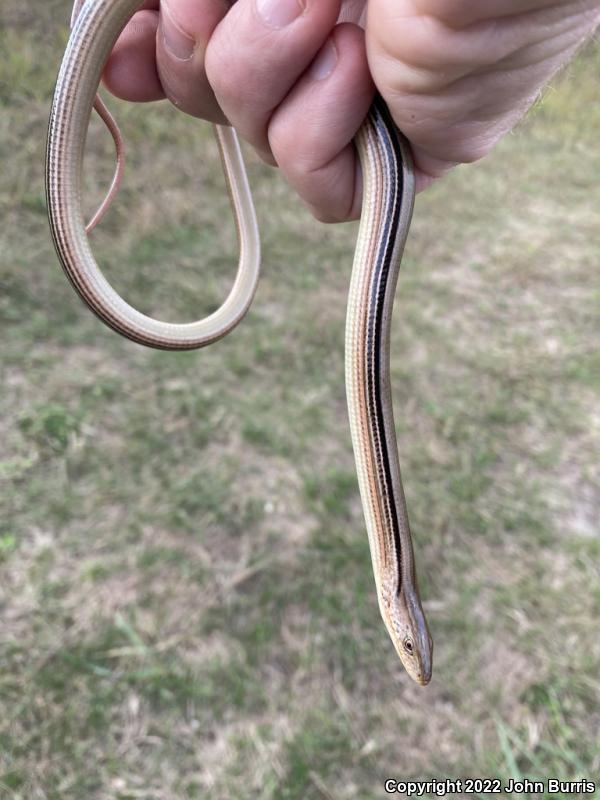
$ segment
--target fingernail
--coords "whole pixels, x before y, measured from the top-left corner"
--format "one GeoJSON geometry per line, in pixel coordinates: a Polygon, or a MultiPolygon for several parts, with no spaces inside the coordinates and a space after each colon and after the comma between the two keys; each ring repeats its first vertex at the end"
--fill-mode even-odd
{"type": "Polygon", "coordinates": [[[160,25],[162,32],[165,48],[174,58],[184,61],[192,58],[196,44],[195,40],[184,31],[178,24],[174,18],[167,2],[162,0],[161,4],[160,25]]]}
{"type": "Polygon", "coordinates": [[[259,15],[268,26],[274,28],[282,28],[294,21],[299,16],[303,13],[306,4],[306,0],[256,0],[256,7],[259,15]]]}
{"type": "Polygon", "coordinates": [[[321,49],[313,61],[310,67],[310,73],[314,80],[322,80],[328,77],[334,69],[337,63],[337,51],[333,42],[330,38],[321,49]]]}

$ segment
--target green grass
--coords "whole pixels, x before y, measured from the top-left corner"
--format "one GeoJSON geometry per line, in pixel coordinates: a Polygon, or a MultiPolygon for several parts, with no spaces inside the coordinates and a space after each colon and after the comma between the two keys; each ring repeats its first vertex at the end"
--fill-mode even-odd
{"type": "MultiPolygon", "coordinates": [[[[57,266],[44,214],[43,151],[47,113],[68,14],[64,0],[31,7],[7,0],[0,37],[0,210],[0,317],[3,323],[0,482],[0,797],[12,800],[184,800],[250,797],[262,800],[359,800],[385,797],[383,780],[483,776],[575,779],[600,777],[598,453],[597,265],[600,248],[597,47],[587,48],[539,102],[532,116],[482,164],[460,169],[419,198],[399,289],[392,340],[393,390],[405,485],[416,542],[420,582],[435,641],[435,675],[427,691],[414,687],[399,665],[379,618],[346,418],[343,365],[345,303],[356,228],[320,226],[309,218],[278,176],[250,157],[250,172],[263,234],[264,272],[252,311],[237,332],[202,352],[175,354],[148,351],[121,340],[85,311],[57,266]]],[[[169,319],[191,319],[208,313],[227,292],[235,269],[235,241],[217,155],[208,128],[161,105],[118,109],[129,148],[127,179],[120,199],[94,237],[94,247],[113,284],[134,304],[169,319]]],[[[95,123],[89,141],[85,200],[91,210],[112,174],[111,143],[95,123]]]]}

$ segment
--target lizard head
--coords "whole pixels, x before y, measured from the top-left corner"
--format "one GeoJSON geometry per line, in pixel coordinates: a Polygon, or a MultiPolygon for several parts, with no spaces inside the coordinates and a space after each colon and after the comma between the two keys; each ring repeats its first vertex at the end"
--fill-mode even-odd
{"type": "Polygon", "coordinates": [[[427,685],[431,679],[432,669],[432,656],[433,644],[421,604],[415,592],[411,591],[406,592],[402,591],[393,595],[384,611],[384,621],[403,665],[411,678],[421,685],[427,685]]]}

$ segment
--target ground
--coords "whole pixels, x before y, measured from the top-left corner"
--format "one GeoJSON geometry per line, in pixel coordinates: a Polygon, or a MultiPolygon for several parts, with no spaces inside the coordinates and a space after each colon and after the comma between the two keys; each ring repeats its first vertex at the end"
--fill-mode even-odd
{"type": "MultiPolygon", "coordinates": [[[[318,225],[301,207],[276,173],[248,156],[264,243],[264,271],[252,312],[231,337],[201,352],[177,354],[146,350],[116,337],[83,308],[58,267],[46,225],[43,171],[46,120],[68,16],[66,0],[28,4],[3,0],[0,30],[0,270],[2,331],[0,578],[0,797],[15,800],[180,800],[240,798],[295,800],[384,798],[384,779],[484,776],[571,779],[600,776],[600,605],[599,468],[598,254],[600,250],[599,49],[589,46],[542,97],[533,114],[482,163],[460,169],[419,198],[399,285],[392,335],[393,391],[403,470],[416,547],[422,595],[435,642],[433,682],[421,690],[404,675],[378,614],[345,408],[343,357],[345,305],[356,227],[318,225]]],[[[128,144],[127,179],[119,200],[92,241],[112,283],[142,310],[173,319],[194,319],[211,311],[227,291],[234,271],[235,239],[210,129],[162,105],[134,108],[116,106],[128,144]]],[[[91,212],[112,172],[110,140],[95,123],[88,143],[86,204],[91,212]]]]}

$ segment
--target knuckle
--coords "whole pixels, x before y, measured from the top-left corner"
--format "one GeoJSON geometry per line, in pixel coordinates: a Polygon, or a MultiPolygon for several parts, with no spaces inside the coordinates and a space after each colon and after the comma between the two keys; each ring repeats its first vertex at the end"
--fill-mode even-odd
{"type": "Polygon", "coordinates": [[[335,215],[331,213],[328,209],[316,207],[308,203],[307,205],[313,217],[319,222],[326,224],[336,224],[345,220],[340,219],[335,215]]]}
{"type": "Polygon", "coordinates": [[[254,66],[247,63],[247,58],[230,38],[229,36],[221,35],[210,41],[205,54],[205,68],[208,79],[214,91],[222,100],[236,109],[245,110],[262,107],[265,81],[257,80],[254,66]]]}
{"type": "Polygon", "coordinates": [[[239,77],[235,64],[228,64],[220,52],[208,47],[205,58],[205,67],[208,80],[215,93],[221,98],[234,101],[240,97],[241,93],[241,89],[239,77]]]}

